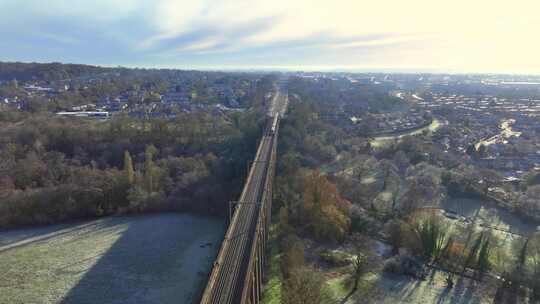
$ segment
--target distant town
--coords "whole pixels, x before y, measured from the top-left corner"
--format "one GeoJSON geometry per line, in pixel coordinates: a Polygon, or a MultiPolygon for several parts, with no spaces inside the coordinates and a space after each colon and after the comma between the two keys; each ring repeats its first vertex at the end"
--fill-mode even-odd
{"type": "Polygon", "coordinates": [[[112,85],[109,80],[116,77],[121,78],[121,73],[105,73],[91,77],[83,77],[66,80],[50,81],[29,80],[25,81],[16,80],[6,81],[0,81],[0,87],[10,88],[0,93],[1,106],[24,110],[31,110],[33,106],[49,108],[59,115],[102,118],[109,118],[120,113],[125,113],[132,117],[167,118],[174,118],[176,113],[196,111],[205,108],[212,109],[216,112],[231,110],[242,110],[245,105],[248,92],[254,89],[254,84],[261,76],[250,74],[225,75],[218,73],[203,74],[199,72],[184,72],[182,73],[167,73],[166,83],[152,83],[152,79],[145,85],[133,85],[123,88],[114,88],[111,93],[105,92],[94,94],[96,90],[105,83],[112,85]],[[60,101],[74,95],[81,97],[62,105],[60,101]]]}
{"type": "Polygon", "coordinates": [[[349,128],[357,127],[372,136],[387,134],[397,134],[425,127],[438,118],[443,126],[432,139],[446,152],[451,151],[484,167],[502,171],[508,180],[516,182],[523,173],[535,168],[540,170],[540,125],[538,121],[540,117],[540,76],[490,75],[461,75],[363,74],[359,75],[349,74],[306,73],[298,73],[298,75],[324,85],[330,81],[339,88],[340,94],[347,94],[363,84],[383,88],[390,91],[394,97],[407,101],[410,105],[406,111],[393,111],[376,114],[381,111],[377,109],[368,115],[364,114],[356,115],[361,111],[370,112],[370,107],[367,103],[359,110],[358,106],[352,106],[354,99],[348,104],[343,105],[335,114],[345,121],[350,120],[349,128]]]}
{"type": "Polygon", "coordinates": [[[0,303],[38,303],[45,292],[49,303],[154,303],[158,293],[160,303],[197,303],[222,303],[221,299],[244,296],[262,304],[391,303],[539,303],[540,295],[540,76],[299,72],[233,72],[111,68],[70,64],[0,63],[0,274],[0,303]]]}

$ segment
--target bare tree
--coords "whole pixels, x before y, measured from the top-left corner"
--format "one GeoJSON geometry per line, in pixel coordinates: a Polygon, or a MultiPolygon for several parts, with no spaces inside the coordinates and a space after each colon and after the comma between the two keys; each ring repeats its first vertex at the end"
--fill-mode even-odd
{"type": "Polygon", "coordinates": [[[358,252],[352,261],[352,276],[354,281],[353,286],[351,293],[354,293],[358,288],[359,283],[360,279],[365,272],[366,274],[368,267],[368,261],[367,256],[359,252],[358,252]]]}

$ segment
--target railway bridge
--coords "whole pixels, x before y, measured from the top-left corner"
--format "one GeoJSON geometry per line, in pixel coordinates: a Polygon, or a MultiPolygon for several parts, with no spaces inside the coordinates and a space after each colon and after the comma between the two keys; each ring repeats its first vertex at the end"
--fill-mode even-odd
{"type": "Polygon", "coordinates": [[[288,101],[287,94],[280,88],[276,93],[272,101],[269,122],[259,144],[257,152],[250,168],[249,173],[239,200],[229,204],[229,225],[202,296],[200,304],[257,304],[261,302],[263,279],[265,272],[267,242],[269,233],[272,199],[272,190],[275,171],[277,141],[279,130],[279,123],[288,101]]]}

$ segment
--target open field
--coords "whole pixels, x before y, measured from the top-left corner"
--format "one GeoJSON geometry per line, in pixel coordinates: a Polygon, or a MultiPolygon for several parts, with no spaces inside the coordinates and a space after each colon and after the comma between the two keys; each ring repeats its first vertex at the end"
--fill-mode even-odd
{"type": "MultiPolygon", "coordinates": [[[[499,282],[492,277],[487,276],[480,282],[464,277],[454,276],[454,287],[448,290],[446,280],[448,273],[442,270],[431,268],[428,272],[427,277],[423,280],[416,279],[410,276],[385,273],[383,269],[384,262],[390,253],[390,245],[377,241],[371,242],[372,251],[375,255],[371,258],[370,265],[371,270],[364,274],[360,281],[358,290],[350,295],[352,289],[351,266],[332,266],[316,258],[313,260],[315,267],[321,270],[327,279],[328,293],[328,300],[322,303],[329,304],[388,304],[399,303],[420,304],[424,303],[441,304],[492,304],[499,282]]],[[[335,247],[327,247],[332,251],[347,255],[351,254],[349,245],[345,244],[335,247]]],[[[314,252],[319,252],[325,246],[316,246],[314,252]]]]}
{"type": "Polygon", "coordinates": [[[218,249],[223,235],[224,225],[220,219],[176,214],[155,214],[157,215],[112,217],[88,222],[0,232],[0,303],[23,304],[71,303],[76,304],[89,303],[191,303],[205,280],[218,249]]]}
{"type": "Polygon", "coordinates": [[[336,297],[336,303],[350,304],[365,303],[390,304],[395,303],[402,303],[419,304],[423,303],[444,304],[485,304],[492,303],[496,288],[495,282],[484,282],[481,284],[470,279],[456,278],[455,285],[452,289],[447,289],[445,280],[446,273],[433,270],[424,281],[418,280],[406,276],[375,273],[366,274],[360,284],[359,290],[355,293],[347,298],[350,288],[346,288],[345,284],[347,276],[342,276],[329,281],[329,283],[336,297]]]}
{"type": "Polygon", "coordinates": [[[482,227],[498,229],[498,230],[521,235],[529,235],[537,231],[539,227],[537,224],[530,220],[525,219],[502,208],[497,206],[493,203],[488,202],[477,199],[455,198],[447,198],[442,203],[442,208],[456,213],[465,218],[472,219],[476,218],[476,223],[482,227]]]}

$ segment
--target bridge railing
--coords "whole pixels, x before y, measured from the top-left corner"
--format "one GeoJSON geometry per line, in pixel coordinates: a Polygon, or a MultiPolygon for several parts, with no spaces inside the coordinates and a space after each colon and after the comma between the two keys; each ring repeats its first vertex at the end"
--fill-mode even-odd
{"type": "Polygon", "coordinates": [[[262,299],[262,290],[264,273],[266,262],[266,257],[268,232],[270,221],[271,207],[273,195],[273,182],[275,171],[276,160],[277,132],[277,126],[273,131],[272,148],[268,165],[261,204],[259,211],[256,228],[254,233],[252,246],[242,292],[241,304],[254,304],[259,303],[262,299]]]}
{"type": "Polygon", "coordinates": [[[266,245],[270,220],[270,211],[272,200],[272,194],[273,176],[275,171],[277,136],[278,125],[272,124],[276,127],[270,132],[266,131],[260,143],[253,163],[250,169],[238,206],[242,205],[247,193],[254,190],[249,188],[252,184],[253,175],[257,165],[261,171],[260,163],[264,163],[264,172],[261,180],[255,181],[258,185],[262,185],[262,192],[259,187],[261,198],[257,197],[258,208],[256,212],[256,218],[244,219],[239,219],[238,207],[234,209],[229,208],[229,215],[230,223],[205,289],[202,295],[201,303],[208,304],[223,295],[233,303],[246,303],[254,304],[260,302],[262,294],[262,280],[264,273],[266,245]],[[250,230],[245,246],[249,247],[243,255],[237,256],[234,263],[242,262],[244,266],[236,272],[230,274],[220,275],[222,266],[227,260],[227,251],[230,247],[228,241],[231,237],[236,224],[247,221],[255,224],[255,228],[250,230]],[[264,160],[261,160],[262,148],[266,144],[264,160]],[[232,289],[222,290],[222,286],[233,285],[232,289]],[[244,258],[249,254],[247,261],[237,261],[244,258]]]}

